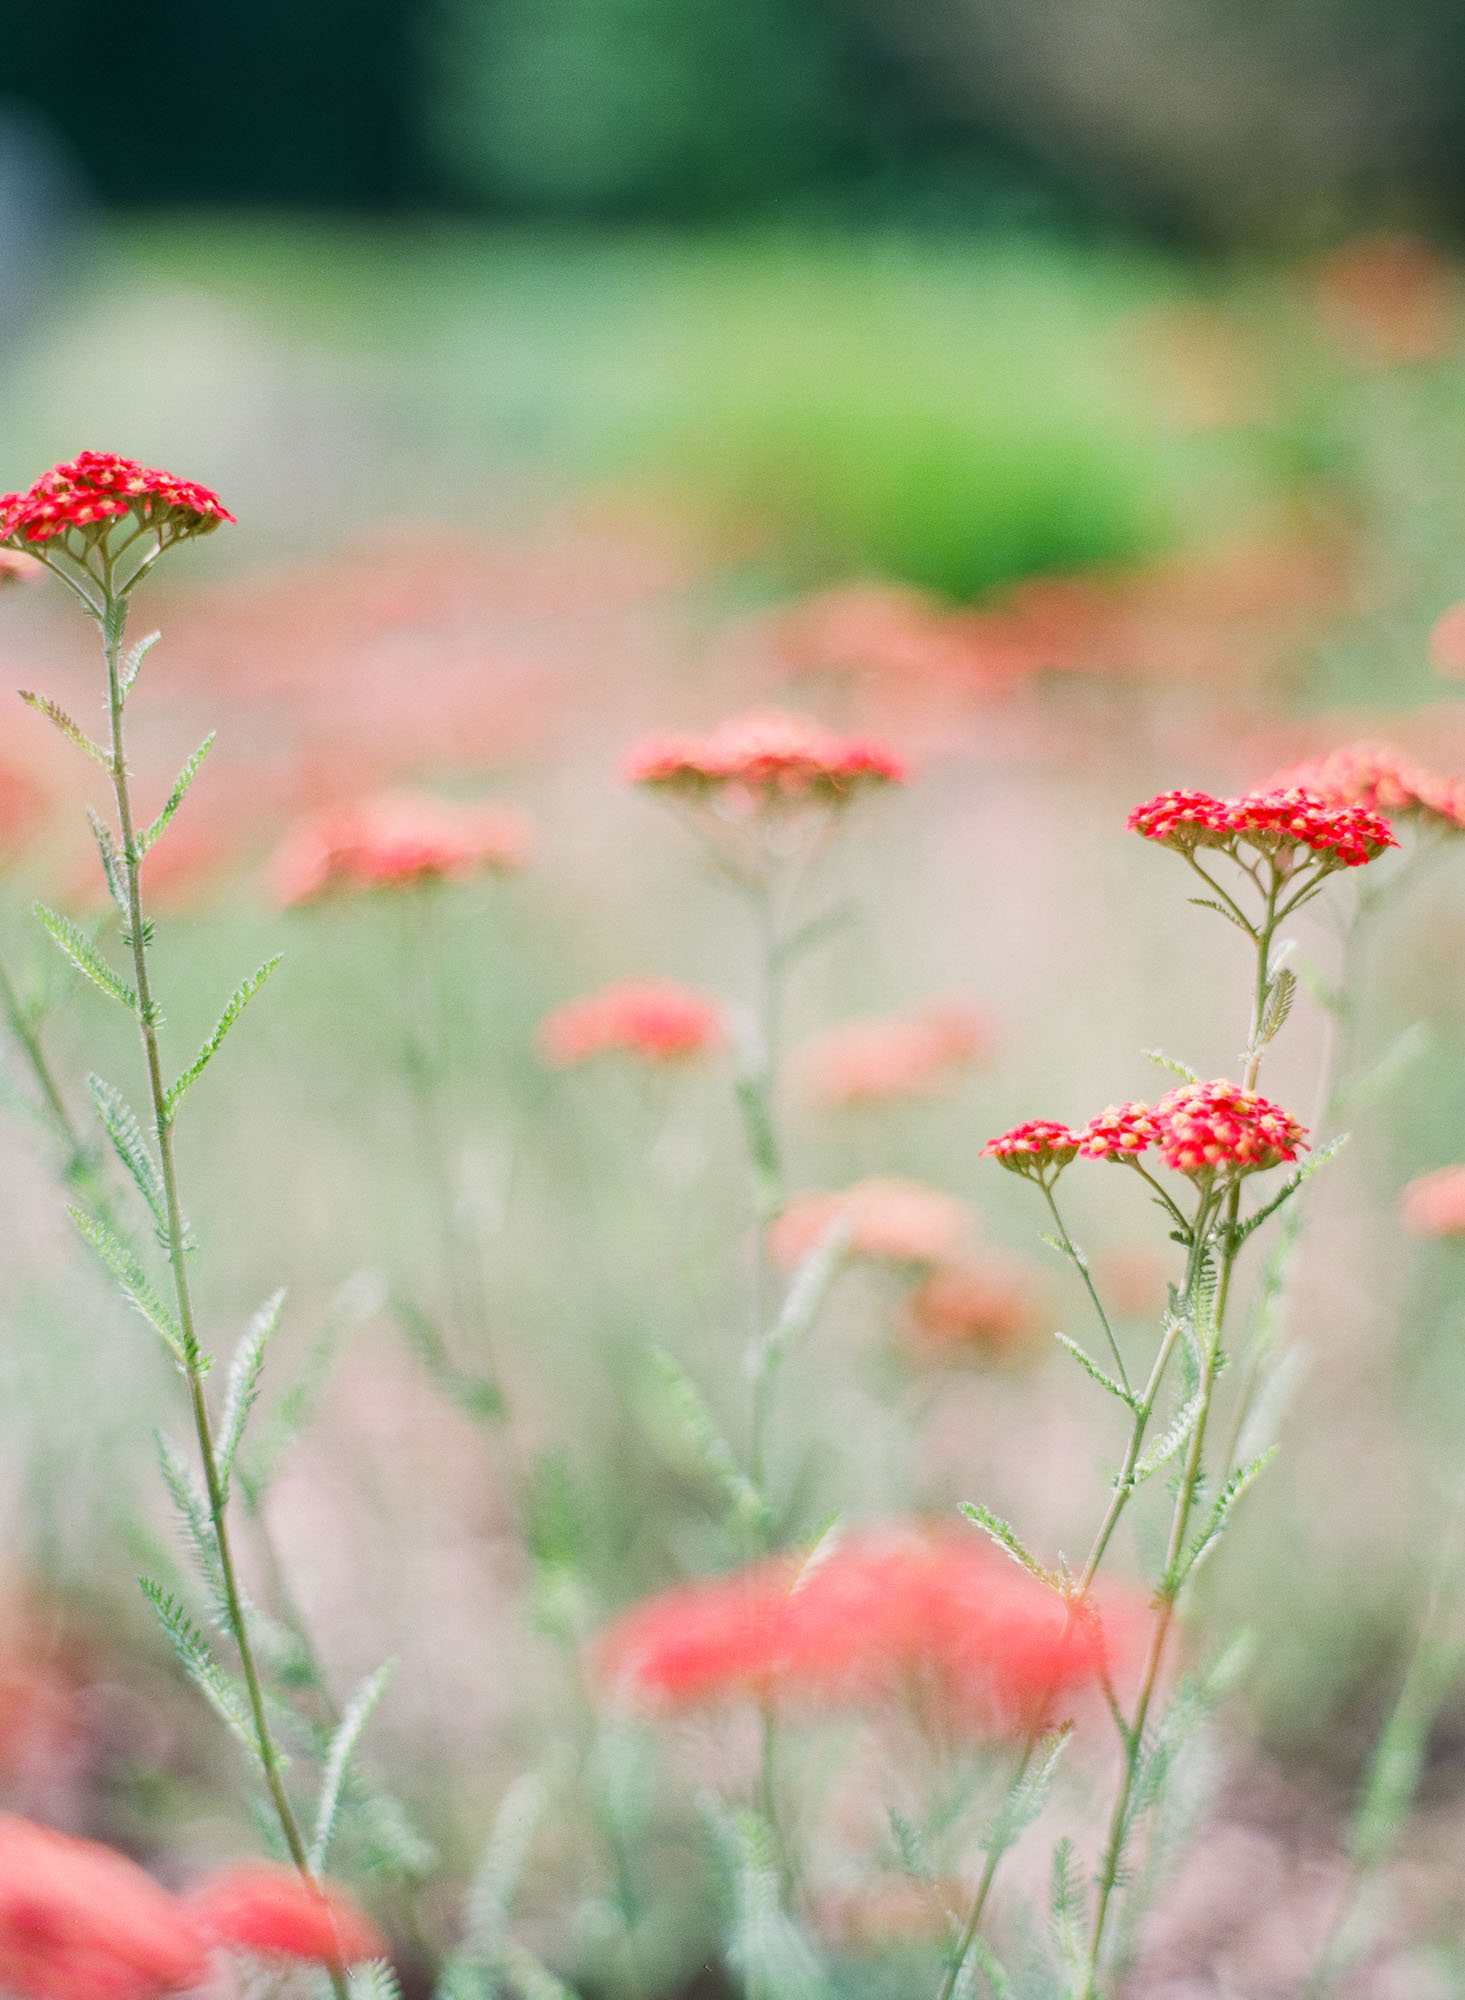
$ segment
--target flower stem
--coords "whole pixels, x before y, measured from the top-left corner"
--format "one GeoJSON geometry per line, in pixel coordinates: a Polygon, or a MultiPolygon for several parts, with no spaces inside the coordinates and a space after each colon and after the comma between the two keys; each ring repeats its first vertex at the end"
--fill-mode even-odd
{"type": "Polygon", "coordinates": [[[1127,1393],[1131,1393],[1131,1386],[1120,1350],[1109,1319],[1094,1284],[1087,1259],[1072,1241],[1056,1204],[1050,1181],[1044,1178],[1040,1185],[1064,1251],[1078,1272],[1099,1320],[1116,1367],[1120,1384],[1127,1393]]]}
{"type": "MultiPolygon", "coordinates": [[[[120,663],[127,616],[127,598],[109,590],[101,621],[107,674],[110,729],[108,765],[117,812],[127,895],[127,939],[131,952],[136,994],[136,1013],[144,1056],[165,1201],[168,1252],[182,1340],[184,1374],[203,1473],[228,1622],[239,1654],[261,1769],[290,1856],[307,1885],[318,1888],[302,1831],[284,1783],[280,1756],[269,1727],[262,1685],[236,1574],[227,1511],[204,1390],[205,1358],[200,1348],[186,1260],[186,1240],[174,1146],[174,1114],[165,1089],[147,952],[149,931],[142,906],[139,853],[124,746],[124,702],[120,663]]],[[[340,1969],[330,1968],[331,1988],[340,2000],[347,2000],[347,1987],[340,1969]]]]}

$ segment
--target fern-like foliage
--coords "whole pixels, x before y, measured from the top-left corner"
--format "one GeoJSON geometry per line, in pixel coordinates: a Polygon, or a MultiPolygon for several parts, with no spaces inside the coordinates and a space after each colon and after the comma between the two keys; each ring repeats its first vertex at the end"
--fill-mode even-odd
{"type": "Polygon", "coordinates": [[[277,1329],[285,1296],[284,1288],[276,1291],[248,1322],[230,1363],[216,1449],[217,1475],[222,1493],[227,1501],[234,1464],[250,1413],[258,1397],[267,1343],[277,1329]]]}
{"type": "Polygon", "coordinates": [[[158,1240],[165,1249],[169,1247],[169,1227],[166,1197],[161,1170],[143,1133],[136,1115],[118,1090],[95,1074],[89,1074],[87,1084],[94,1108],[120,1162],[147,1204],[158,1240]]]}
{"type": "Polygon", "coordinates": [[[282,961],[279,954],[270,959],[237,987],[227,1003],[214,1030],[188,1068],[167,1090],[165,1098],[165,1115],[171,1121],[180,1102],[211,1061],[251,1000],[255,997],[282,961]]]}
{"type": "Polygon", "coordinates": [[[189,1341],[175,1315],[163,1301],[134,1252],[101,1221],[74,1205],[67,1210],[78,1229],[114,1276],[124,1296],[162,1338],[181,1367],[197,1364],[199,1359],[196,1344],[189,1341]]]}
{"type": "Polygon", "coordinates": [[[214,733],[210,733],[185,763],[163,807],[153,822],[136,836],[136,853],[139,860],[151,849],[175,815],[215,739],[214,733]]]}
{"type": "Polygon", "coordinates": [[[352,1696],[333,1735],[325,1759],[309,1858],[312,1870],[318,1874],[324,1871],[338,1827],[347,1775],[364,1730],[397,1665],[390,1660],[361,1682],[352,1696]]]}
{"type": "Polygon", "coordinates": [[[766,1501],[717,1427],[698,1389],[672,1355],[660,1347],[651,1349],[650,1358],[666,1397],[697,1459],[722,1492],[732,1516],[747,1527],[757,1527],[767,1519],[766,1501]]]}
{"type": "Polygon", "coordinates": [[[182,1604],[151,1578],[139,1578],[139,1584],[155,1612],[183,1668],[255,1762],[262,1765],[259,1742],[245,1696],[217,1660],[199,1629],[193,1624],[182,1604]]]}
{"type": "Polygon", "coordinates": [[[36,917],[67,959],[102,992],[136,1016],[138,1011],[137,994],[101,957],[93,941],[71,920],[40,903],[35,903],[34,910],[36,917]]]}

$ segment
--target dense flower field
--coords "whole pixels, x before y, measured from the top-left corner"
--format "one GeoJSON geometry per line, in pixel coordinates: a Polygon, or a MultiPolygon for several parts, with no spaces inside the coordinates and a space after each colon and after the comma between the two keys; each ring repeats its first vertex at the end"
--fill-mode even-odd
{"type": "MultiPolygon", "coordinates": [[[[491,527],[390,521],[278,560],[229,491],[90,449],[0,499],[0,660],[23,703],[0,752],[8,1250],[5,1468],[13,1525],[0,1681],[0,1986],[17,2000],[149,2000],[164,1993],[490,1996],[1110,1996],[1450,1992],[1460,1969],[1453,1722],[1459,1699],[1461,1005],[1465,747],[1458,569],[1393,547],[1389,496],[1279,506],[1164,549],[950,601],[906,579],[844,579],[737,601],[743,533],[641,490],[491,527]],[[1350,696],[1353,648],[1402,631],[1418,702],[1350,696]]],[[[1414,310],[1360,251],[1312,282],[1316,338],[1337,341],[1341,407],[1403,452],[1458,366],[1450,271],[1430,265],[1414,310]]]]}

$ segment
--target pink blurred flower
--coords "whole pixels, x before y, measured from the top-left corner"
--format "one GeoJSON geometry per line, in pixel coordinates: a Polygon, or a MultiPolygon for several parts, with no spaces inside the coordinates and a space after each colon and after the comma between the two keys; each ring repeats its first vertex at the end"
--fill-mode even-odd
{"type": "Polygon", "coordinates": [[[1449,678],[1465,678],[1465,601],[1451,607],[1439,617],[1432,628],[1428,643],[1429,658],[1436,671],[1449,678]]]}
{"type": "Polygon", "coordinates": [[[794,1266],[822,1240],[837,1221],[847,1218],[852,1230],[848,1254],[882,1263],[936,1265],[957,1252],[969,1233],[972,1219],[965,1205],[955,1197],[915,1181],[897,1177],[871,1177],[839,1192],[814,1191],[791,1198],[769,1229],[769,1247],[774,1260],[785,1268],[794,1266]]]}
{"type": "Polygon", "coordinates": [[[1378,365],[1436,358],[1450,351],[1459,336],[1460,286],[1457,268],[1443,252],[1419,238],[1395,232],[1365,235],[1332,252],[1315,271],[1314,288],[1318,307],[1329,330],[1357,359],[1378,365]]]}
{"type": "Polygon", "coordinates": [[[192,1891],[187,1903],[202,1930],[215,1942],[232,1949],[341,1967],[383,1955],[386,1945],[377,1930],[346,1892],[330,1881],[317,1886],[307,1883],[294,1868],[252,1861],[222,1871],[192,1891]]]}
{"type": "Polygon", "coordinates": [[[632,1055],[648,1063],[678,1062],[721,1046],[727,1038],[721,1002],[698,989],[659,979],[645,978],[618,982],[558,1007],[540,1022],[535,1039],[542,1060],[555,1067],[570,1066],[610,1052],[632,1055]]]}
{"type": "Polygon", "coordinates": [[[1094,1681],[1106,1666],[1112,1637],[1124,1646],[1142,1610],[1125,1595],[1109,1594],[1104,1607],[1071,1605],[974,1536],[916,1523],[873,1528],[850,1536],[806,1565],[784,1556],[724,1577],[675,1587],[631,1609],[602,1636],[598,1678],[611,1696],[666,1711],[750,1698],[858,1708],[909,1697],[949,1725],[981,1733],[1007,1733],[1040,1722],[1055,1699],[1094,1681]]]}
{"type": "Polygon", "coordinates": [[[508,873],[524,867],[531,857],[534,831],[526,815],[511,805],[482,801],[462,802],[431,795],[404,791],[384,793],[326,811],[303,822],[280,845],[270,869],[276,899],[285,907],[310,901],[332,892],[358,892],[385,886],[404,887],[435,879],[459,880],[485,869],[508,873]]]}
{"type": "Polygon", "coordinates": [[[1042,1288],[1035,1272],[1025,1264],[988,1253],[951,1258],[936,1265],[905,1301],[904,1315],[907,1344],[918,1358],[953,1358],[969,1351],[1003,1358],[1028,1345],[1039,1329],[1042,1316],[1042,1288]]]}
{"type": "Polygon", "coordinates": [[[1465,781],[1435,772],[1393,744],[1363,741],[1342,746],[1325,755],[1294,765],[1270,780],[1266,790],[1296,787],[1334,804],[1356,806],[1393,817],[1414,816],[1452,831],[1465,830],[1465,781]]]}
{"type": "Polygon", "coordinates": [[[16,584],[35,583],[44,581],[46,574],[45,566],[36,559],[13,549],[0,547],[0,588],[16,584]]]}
{"type": "Polygon", "coordinates": [[[1442,1237],[1465,1234],[1465,1163],[1443,1167],[1414,1180],[1404,1189],[1400,1199],[1401,1218],[1408,1229],[1419,1235],[1442,1237]]]}
{"type": "Polygon", "coordinates": [[[713,795],[730,799],[745,810],[791,802],[845,803],[860,789],[905,781],[906,769],[893,750],[874,739],[840,735],[805,717],[773,708],[734,717],[703,736],[667,735],[648,738],[631,750],[624,766],[626,780],[699,801],[713,795]]]}
{"type": "Polygon", "coordinates": [[[936,1096],[961,1069],[981,1059],[991,1045],[989,1020],[977,1009],[958,999],[934,1000],[900,1013],[840,1023],[807,1040],[792,1056],[790,1066],[798,1090],[808,1103],[822,1109],[874,1103],[907,1096],[936,1096]]]}
{"type": "Polygon", "coordinates": [[[198,1984],[207,1972],[208,1949],[204,1932],[190,1911],[130,1860],[97,1843],[64,1835],[23,1819],[0,1815],[0,1987],[15,2000],[150,2000],[198,1984]]]}

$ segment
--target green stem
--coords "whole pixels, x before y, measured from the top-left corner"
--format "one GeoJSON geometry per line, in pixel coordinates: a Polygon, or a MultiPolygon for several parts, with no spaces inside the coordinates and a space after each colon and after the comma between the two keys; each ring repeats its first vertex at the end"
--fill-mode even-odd
{"type": "Polygon", "coordinates": [[[1131,1386],[1116,1338],[1093,1281],[1086,1257],[1074,1245],[1056,1204],[1050,1181],[1043,1178],[1040,1185],[1063,1249],[1078,1272],[1099,1320],[1118,1373],[1119,1382],[1127,1394],[1131,1392],[1131,1386]]]}
{"type": "MultiPolygon", "coordinates": [[[[117,809],[128,900],[128,943],[131,950],[139,1025],[160,1162],[168,1229],[168,1254],[181,1329],[185,1376],[218,1558],[226,1613],[239,1655],[262,1772],[292,1861],[308,1886],[318,1891],[303,1833],[284,1783],[280,1756],[269,1727],[263,1689],[237,1579],[223,1489],[204,1390],[205,1360],[199,1345],[186,1260],[185,1234],[174,1145],[173,1114],[167,1102],[147,955],[148,931],[141,898],[140,862],[125,754],[120,659],[127,614],[126,598],[109,593],[102,621],[103,649],[107,668],[110,735],[108,767],[117,809]]],[[[331,1987],[340,2000],[349,2000],[345,1978],[338,1969],[330,1969],[331,1987]]]]}

